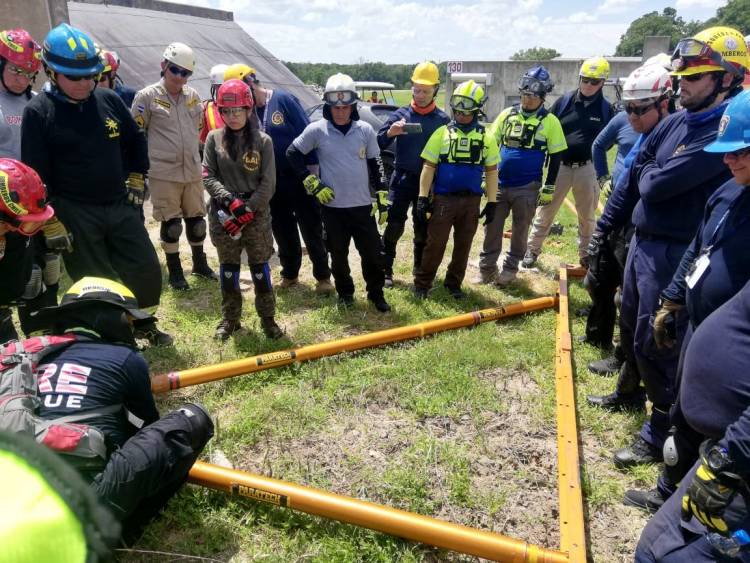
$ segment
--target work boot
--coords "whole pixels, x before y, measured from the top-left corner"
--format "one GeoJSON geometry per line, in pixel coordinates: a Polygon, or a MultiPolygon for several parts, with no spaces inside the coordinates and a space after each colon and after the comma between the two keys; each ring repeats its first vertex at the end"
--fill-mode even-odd
{"type": "Polygon", "coordinates": [[[655,488],[647,491],[637,490],[629,490],[624,494],[623,503],[628,506],[633,506],[652,514],[658,511],[664,503],[666,499],[661,494],[657,488],[655,488]]]}
{"type": "Polygon", "coordinates": [[[623,363],[625,363],[614,356],[612,356],[592,362],[587,365],[589,371],[598,375],[611,376],[619,372],[623,363]]]}
{"type": "Polygon", "coordinates": [[[506,287],[514,282],[516,279],[517,274],[515,272],[503,269],[499,274],[495,282],[495,286],[502,288],[506,287]]]}
{"type": "Polygon", "coordinates": [[[287,289],[292,287],[298,285],[299,282],[298,277],[292,278],[288,278],[282,277],[281,282],[277,285],[281,289],[287,289]]]}
{"type": "Polygon", "coordinates": [[[329,278],[321,279],[316,280],[315,293],[321,295],[329,295],[335,291],[335,289],[329,278]]]}
{"type": "Polygon", "coordinates": [[[391,311],[391,306],[385,301],[384,296],[380,295],[381,296],[369,297],[368,298],[379,312],[384,313],[391,311]]]}
{"type": "Polygon", "coordinates": [[[487,273],[481,272],[470,280],[472,284],[479,285],[489,285],[495,283],[499,274],[496,268],[493,272],[487,273]]]}
{"type": "Polygon", "coordinates": [[[217,327],[213,337],[218,340],[224,341],[228,340],[231,335],[236,332],[241,328],[241,324],[239,320],[222,319],[222,320],[217,327]]]}
{"type": "Polygon", "coordinates": [[[170,335],[158,329],[154,321],[134,328],[134,338],[139,339],[147,339],[151,346],[171,346],[174,342],[174,338],[170,335]]]}
{"type": "Polygon", "coordinates": [[[648,443],[639,435],[632,444],[615,452],[613,460],[616,467],[623,469],[637,465],[651,464],[663,461],[663,457],[662,450],[648,443]]]}
{"type": "Polygon", "coordinates": [[[168,282],[171,288],[180,291],[185,291],[190,289],[189,285],[185,278],[180,260],[179,253],[165,253],[168,270],[168,282]]]}
{"type": "Polygon", "coordinates": [[[218,280],[218,276],[209,266],[206,255],[201,246],[191,246],[193,262],[192,274],[209,280],[216,281],[218,280]]]}
{"type": "Polygon", "coordinates": [[[353,295],[349,294],[342,294],[344,295],[339,295],[338,300],[339,304],[340,304],[346,308],[353,307],[355,302],[353,295]]]}
{"type": "Polygon", "coordinates": [[[393,277],[392,273],[385,273],[384,276],[384,287],[385,289],[389,289],[393,288],[394,283],[393,281],[393,277]]]}
{"type": "Polygon", "coordinates": [[[528,249],[522,261],[522,266],[528,269],[533,267],[536,263],[539,257],[539,253],[535,253],[528,249]]]}
{"type": "Polygon", "coordinates": [[[464,299],[466,296],[459,286],[453,286],[446,285],[444,286],[448,292],[453,298],[457,300],[464,299]]]}
{"type": "Polygon", "coordinates": [[[280,338],[284,336],[284,332],[277,324],[273,316],[265,316],[261,318],[261,326],[265,335],[269,338],[275,340],[280,338]]]}
{"type": "Polygon", "coordinates": [[[426,288],[420,287],[416,287],[416,285],[413,289],[413,293],[416,299],[421,300],[427,299],[429,290],[426,288]]]}
{"type": "Polygon", "coordinates": [[[591,395],[587,396],[587,401],[592,405],[612,412],[631,411],[645,411],[646,398],[645,393],[642,389],[633,393],[624,394],[620,394],[616,392],[606,395],[601,396],[591,395]]]}

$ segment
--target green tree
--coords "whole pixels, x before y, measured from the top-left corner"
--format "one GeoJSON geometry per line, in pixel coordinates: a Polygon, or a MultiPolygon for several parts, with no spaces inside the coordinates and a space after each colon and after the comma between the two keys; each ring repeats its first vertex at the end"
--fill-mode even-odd
{"type": "Polygon", "coordinates": [[[558,51],[552,48],[540,47],[531,47],[533,48],[523,49],[518,51],[511,56],[510,59],[516,61],[544,61],[553,59],[561,55],[558,51]]]}
{"type": "Polygon", "coordinates": [[[731,27],[737,29],[744,35],[750,34],[750,0],[730,0],[727,5],[718,9],[716,16],[706,21],[702,28],[719,25],[731,27]]]}
{"type": "Polygon", "coordinates": [[[695,21],[686,22],[679,16],[674,8],[666,7],[660,15],[657,11],[647,13],[633,21],[622,36],[615,52],[615,56],[641,56],[643,52],[643,44],[646,36],[670,36],[670,50],[674,48],[680,39],[692,35],[704,26],[701,22],[695,21]]]}

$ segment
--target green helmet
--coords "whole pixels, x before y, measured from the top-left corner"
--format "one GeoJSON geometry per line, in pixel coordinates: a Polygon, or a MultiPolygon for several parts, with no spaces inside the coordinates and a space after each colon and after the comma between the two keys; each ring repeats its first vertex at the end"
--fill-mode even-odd
{"type": "Polygon", "coordinates": [[[487,99],[483,88],[473,80],[469,80],[458,85],[454,90],[450,100],[450,106],[453,110],[477,112],[481,110],[487,99]]]}

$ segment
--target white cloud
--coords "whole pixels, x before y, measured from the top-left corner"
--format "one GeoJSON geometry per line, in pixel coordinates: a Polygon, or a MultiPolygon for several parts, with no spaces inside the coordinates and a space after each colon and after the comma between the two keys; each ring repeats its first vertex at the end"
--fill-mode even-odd
{"type": "Polygon", "coordinates": [[[702,8],[717,8],[725,2],[717,2],[717,0],[676,0],[675,6],[677,10],[688,8],[693,8],[697,7],[702,8]]]}
{"type": "Polygon", "coordinates": [[[642,0],[605,0],[604,3],[599,6],[596,11],[602,14],[618,14],[623,13],[633,8],[635,4],[639,4],[642,0]]]}

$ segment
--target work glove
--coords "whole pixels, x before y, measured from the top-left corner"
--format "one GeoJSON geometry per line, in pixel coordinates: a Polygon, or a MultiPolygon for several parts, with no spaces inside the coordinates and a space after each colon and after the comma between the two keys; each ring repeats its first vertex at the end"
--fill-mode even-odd
{"type": "Polygon", "coordinates": [[[230,237],[234,238],[238,238],[241,233],[243,226],[237,219],[233,217],[229,217],[221,224],[224,230],[230,237]]]}
{"type": "Polygon", "coordinates": [[[483,225],[487,225],[493,222],[496,214],[497,202],[487,202],[484,207],[480,213],[479,217],[485,217],[485,222],[484,220],[483,225]]]}
{"type": "Polygon", "coordinates": [[[724,512],[744,483],[739,475],[727,471],[715,472],[711,467],[708,460],[709,452],[713,449],[711,440],[705,440],[700,448],[701,464],[696,472],[681,501],[682,520],[689,521],[693,516],[711,531],[727,535],[730,529],[723,517],[724,512]]]}
{"type": "Polygon", "coordinates": [[[127,200],[129,204],[135,207],[142,207],[146,197],[147,181],[145,174],[133,172],[129,174],[125,182],[126,192],[127,190],[127,200]]]}
{"type": "Polygon", "coordinates": [[[671,349],[674,345],[676,340],[675,325],[675,316],[684,306],[666,299],[661,298],[659,304],[659,308],[655,314],[653,324],[653,338],[658,349],[671,349]]]}
{"type": "Polygon", "coordinates": [[[236,221],[240,224],[244,225],[250,222],[254,219],[254,213],[241,198],[234,198],[227,206],[228,210],[236,221]]]}
{"type": "Polygon", "coordinates": [[[590,262],[596,258],[600,253],[603,246],[606,240],[606,236],[603,232],[599,230],[595,230],[590,239],[587,249],[587,253],[590,262]]]}
{"type": "Polygon", "coordinates": [[[555,184],[547,184],[542,187],[538,196],[537,205],[542,206],[548,205],[552,201],[555,190],[555,184]]]}
{"type": "Polygon", "coordinates": [[[612,182],[612,178],[608,175],[604,175],[606,176],[601,176],[597,179],[598,181],[601,193],[603,193],[607,200],[611,195],[613,187],[612,182]]]}
{"type": "Polygon", "coordinates": [[[378,216],[378,224],[383,226],[387,221],[391,203],[388,199],[388,192],[383,190],[375,192],[375,198],[372,203],[372,210],[371,215],[374,216],[377,212],[378,216]]]}
{"type": "Polygon", "coordinates": [[[415,217],[419,222],[423,223],[427,223],[431,216],[432,209],[429,197],[425,196],[419,196],[417,202],[415,217]]]}
{"type": "Polygon", "coordinates": [[[317,176],[310,174],[303,180],[303,184],[308,194],[314,196],[322,205],[330,202],[336,197],[333,189],[322,182],[317,176]]]}
{"type": "Polygon", "coordinates": [[[57,217],[53,217],[45,223],[42,229],[47,249],[58,252],[73,252],[73,236],[59,220],[57,217]]]}

